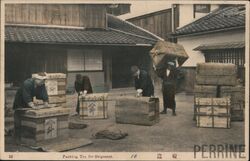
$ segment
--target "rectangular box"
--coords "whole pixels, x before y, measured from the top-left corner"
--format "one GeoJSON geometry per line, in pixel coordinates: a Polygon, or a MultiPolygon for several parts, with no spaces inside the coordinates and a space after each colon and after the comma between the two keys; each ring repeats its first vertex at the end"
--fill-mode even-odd
{"type": "Polygon", "coordinates": [[[230,128],[231,121],[230,114],[230,97],[226,97],[224,98],[195,98],[195,102],[196,110],[197,110],[196,117],[197,127],[202,127],[221,128],[230,128]]]}
{"type": "MultiPolygon", "coordinates": [[[[45,83],[45,87],[46,87],[49,99],[48,103],[53,107],[66,107],[66,74],[62,73],[46,73],[47,80],[46,78],[45,83]]],[[[43,104],[43,101],[34,99],[34,102],[36,102],[36,104],[43,104]]]]}
{"type": "Polygon", "coordinates": [[[221,86],[220,90],[220,94],[222,98],[223,97],[229,96],[231,99],[231,120],[234,121],[243,121],[244,119],[245,101],[245,88],[242,86],[221,86]]]}
{"type": "Polygon", "coordinates": [[[232,64],[218,63],[199,63],[197,64],[196,73],[196,83],[200,85],[228,85],[235,86],[237,83],[237,70],[236,65],[232,64]]]}
{"type": "Polygon", "coordinates": [[[150,126],[155,124],[155,123],[159,122],[159,98],[141,97],[123,96],[125,97],[120,97],[116,102],[115,112],[116,122],[119,123],[129,124],[144,125],[150,126]]]}
{"type": "Polygon", "coordinates": [[[83,119],[104,119],[108,118],[108,98],[108,94],[106,93],[97,93],[93,94],[88,94],[85,96],[84,97],[80,96],[79,95],[80,113],[80,118],[83,119]]]}
{"type": "Polygon", "coordinates": [[[222,116],[218,115],[217,116],[213,115],[209,115],[211,116],[205,115],[199,115],[199,113],[196,117],[197,123],[197,127],[201,127],[218,128],[229,128],[231,127],[230,120],[230,116],[224,115],[226,116],[220,115],[222,116]]]}
{"type": "Polygon", "coordinates": [[[63,135],[67,135],[68,134],[62,131],[67,131],[68,127],[68,120],[70,109],[66,108],[59,107],[57,108],[51,108],[37,109],[33,109],[25,111],[23,115],[21,117],[21,141],[22,143],[35,145],[38,143],[52,139],[54,139],[58,137],[63,135]]]}
{"type": "Polygon", "coordinates": [[[213,85],[195,85],[194,88],[194,93],[195,97],[200,97],[207,98],[211,97],[212,98],[216,97],[217,93],[217,86],[213,85]]]}

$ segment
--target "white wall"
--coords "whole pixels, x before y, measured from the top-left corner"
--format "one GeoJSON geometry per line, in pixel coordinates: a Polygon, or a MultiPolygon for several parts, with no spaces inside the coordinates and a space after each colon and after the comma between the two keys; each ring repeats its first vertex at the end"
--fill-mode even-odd
{"type": "MultiPolygon", "coordinates": [[[[192,22],[208,14],[209,13],[196,13],[195,18],[193,18],[193,10],[194,12],[193,4],[180,4],[179,7],[180,7],[179,9],[180,13],[179,22],[179,27],[177,28],[183,27],[183,26],[192,22]]],[[[211,11],[212,11],[218,8],[219,6],[220,5],[212,4],[211,5],[211,9],[210,7],[211,11]]]]}
{"type": "Polygon", "coordinates": [[[217,33],[205,34],[207,35],[193,36],[183,37],[178,38],[178,44],[182,44],[186,51],[189,56],[189,59],[182,65],[188,67],[196,66],[196,64],[201,62],[205,62],[205,59],[203,54],[199,51],[192,50],[202,44],[210,44],[227,42],[231,42],[244,41],[245,39],[245,33],[243,30],[239,30],[237,31],[230,31],[217,33]]]}

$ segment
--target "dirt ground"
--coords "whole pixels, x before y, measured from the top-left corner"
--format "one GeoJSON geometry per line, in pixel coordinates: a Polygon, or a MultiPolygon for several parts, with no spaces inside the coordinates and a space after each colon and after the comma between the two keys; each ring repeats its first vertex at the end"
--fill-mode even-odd
{"type": "MultiPolygon", "coordinates": [[[[193,152],[194,145],[211,144],[217,145],[220,144],[244,144],[244,122],[232,122],[230,129],[202,128],[197,128],[193,120],[193,96],[182,93],[176,95],[177,109],[177,116],[172,116],[170,110],[167,115],[160,115],[160,122],[152,126],[145,126],[126,124],[117,124],[115,121],[115,101],[109,102],[108,113],[109,118],[104,120],[86,120],[85,122],[88,126],[87,128],[79,130],[79,129],[70,130],[69,133],[70,137],[75,138],[85,138],[93,140],[93,144],[83,147],[71,150],[77,152],[135,152],[133,151],[142,152],[193,152]],[[128,136],[120,140],[98,139],[91,138],[98,131],[113,127],[119,129],[123,132],[128,133],[128,136]]],[[[17,146],[13,143],[13,139],[10,135],[5,138],[5,151],[21,151],[25,152],[34,150],[21,146],[17,146]]],[[[68,106],[75,107],[76,98],[75,95],[69,95],[67,101],[68,106]]],[[[118,95],[114,92],[110,97],[114,99],[118,95]]],[[[72,113],[74,110],[72,107],[72,113]]],[[[162,111],[162,106],[160,108],[162,111]]]]}

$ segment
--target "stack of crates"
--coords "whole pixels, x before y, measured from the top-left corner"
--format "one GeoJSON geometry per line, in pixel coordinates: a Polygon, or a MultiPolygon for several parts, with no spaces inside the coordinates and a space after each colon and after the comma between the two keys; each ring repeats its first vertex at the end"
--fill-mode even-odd
{"type": "MultiPolygon", "coordinates": [[[[205,104],[202,105],[198,103],[203,99],[207,99],[207,107],[211,107],[207,110],[213,110],[214,106],[210,104],[215,102],[213,99],[217,98],[217,106],[224,107],[223,101],[228,103],[224,106],[230,106],[230,109],[226,110],[226,113],[213,114],[214,116],[225,117],[230,117],[230,119],[224,119],[225,123],[225,128],[230,128],[230,124],[228,121],[232,120],[233,121],[239,120],[243,119],[244,115],[244,87],[237,84],[237,70],[236,65],[232,64],[218,63],[197,63],[196,78],[196,83],[194,91],[195,95],[194,108],[194,116],[197,122],[197,127],[216,127],[216,125],[201,125],[199,121],[200,121],[204,113],[199,113],[200,108],[205,106],[205,104]],[[240,93],[240,97],[236,96],[240,93]],[[222,103],[222,105],[219,104],[222,103]]],[[[214,117],[210,117],[211,120],[214,117]]]]}
{"type": "MultiPolygon", "coordinates": [[[[66,107],[66,74],[60,73],[47,73],[46,75],[47,79],[45,80],[45,84],[47,91],[49,99],[49,108],[43,108],[31,109],[24,111],[21,117],[21,130],[22,128],[21,137],[21,142],[25,144],[32,145],[37,145],[44,142],[47,142],[48,140],[55,139],[62,136],[68,136],[68,126],[69,114],[71,109],[66,107]]],[[[40,105],[38,104],[43,104],[43,100],[34,100],[35,104],[40,105]]]]}

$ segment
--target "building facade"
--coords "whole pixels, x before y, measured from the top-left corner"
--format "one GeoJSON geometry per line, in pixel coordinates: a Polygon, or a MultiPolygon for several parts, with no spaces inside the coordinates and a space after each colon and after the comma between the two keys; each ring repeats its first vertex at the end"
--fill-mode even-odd
{"type": "MultiPolygon", "coordinates": [[[[14,84],[18,86],[24,80],[31,76],[32,73],[41,72],[61,72],[67,74],[67,88],[70,92],[74,90],[74,85],[75,75],[79,73],[90,77],[94,92],[100,92],[115,88],[127,87],[132,86],[133,82],[130,72],[130,66],[137,65],[142,68],[147,69],[151,67],[151,62],[148,53],[151,48],[158,40],[157,36],[138,27],[124,21],[110,14],[110,4],[6,4],[5,17],[5,82],[14,84]]],[[[126,7],[121,12],[129,11],[126,7]]]]}
{"type": "MultiPolygon", "coordinates": [[[[193,78],[192,78],[195,74],[195,68],[197,63],[206,62],[211,62],[232,63],[237,65],[238,69],[238,77],[243,83],[245,79],[244,75],[245,71],[244,65],[245,63],[245,5],[223,5],[216,7],[204,16],[194,20],[191,22],[177,28],[173,35],[177,40],[177,42],[183,46],[188,54],[189,58],[183,65],[191,77],[186,80],[192,88],[195,82],[193,78]]],[[[186,10],[181,10],[182,7],[180,5],[180,15],[186,10]]],[[[214,8],[211,5],[210,8],[214,8]]],[[[191,14],[192,12],[191,8],[190,10],[191,14]]]]}

